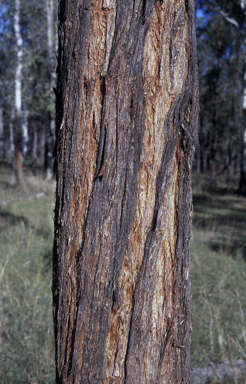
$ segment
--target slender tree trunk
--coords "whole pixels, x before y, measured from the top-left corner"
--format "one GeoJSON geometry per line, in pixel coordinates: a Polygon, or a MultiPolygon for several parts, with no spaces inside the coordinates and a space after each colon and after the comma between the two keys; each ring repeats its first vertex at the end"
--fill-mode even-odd
{"type": "MultiPolygon", "coordinates": [[[[242,145],[241,164],[241,168],[239,186],[239,192],[244,193],[246,193],[246,39],[244,39],[244,70],[243,91],[243,126],[244,126],[242,135],[243,147],[242,145]]],[[[241,8],[246,18],[246,1],[244,0],[240,0],[241,8]]]]}
{"type": "Polygon", "coordinates": [[[18,185],[22,185],[24,184],[23,175],[23,166],[22,147],[22,141],[20,137],[17,137],[17,138],[15,142],[15,151],[16,169],[16,177],[17,183],[18,185]]]}
{"type": "Polygon", "coordinates": [[[28,149],[29,136],[28,127],[28,112],[25,107],[24,110],[22,112],[22,149],[23,147],[22,152],[24,158],[24,160],[27,155],[28,149]]]}
{"type": "Polygon", "coordinates": [[[48,181],[52,180],[53,176],[53,157],[54,147],[55,127],[55,119],[51,116],[50,115],[49,124],[46,129],[45,140],[45,162],[46,174],[46,178],[48,181]]]}
{"type": "Polygon", "coordinates": [[[42,132],[38,141],[39,141],[38,150],[38,157],[43,159],[45,156],[45,146],[46,138],[46,134],[42,132]]]}
{"type": "Polygon", "coordinates": [[[239,192],[244,193],[246,193],[246,39],[245,42],[245,55],[244,74],[244,83],[243,102],[243,123],[242,142],[243,140],[241,159],[241,168],[239,186],[239,192]]]}
{"type": "Polygon", "coordinates": [[[212,183],[216,183],[216,163],[217,143],[217,132],[218,112],[218,95],[216,91],[215,107],[212,124],[211,141],[210,153],[211,169],[211,180],[214,182],[212,183]]]}
{"type": "MultiPolygon", "coordinates": [[[[54,92],[53,90],[55,86],[56,77],[55,68],[54,45],[54,33],[53,35],[54,23],[53,18],[54,12],[54,7],[53,0],[46,0],[47,29],[48,51],[49,60],[50,66],[50,92],[54,92]]],[[[46,172],[46,176],[47,180],[51,180],[53,177],[53,156],[55,137],[55,117],[50,114],[49,124],[46,130],[46,145],[45,156],[46,172]]]]}
{"type": "Polygon", "coordinates": [[[206,174],[208,170],[208,165],[209,149],[210,149],[209,142],[209,138],[207,133],[206,135],[206,141],[205,139],[203,144],[202,161],[202,165],[203,173],[205,173],[206,174]]]}
{"type": "Polygon", "coordinates": [[[11,113],[11,118],[9,124],[10,140],[10,144],[11,162],[11,185],[13,185],[16,183],[16,179],[15,164],[16,164],[15,159],[15,153],[14,136],[14,132],[13,125],[14,117],[15,113],[13,107],[11,113]]]}
{"type": "Polygon", "coordinates": [[[195,0],[160,1],[96,0],[59,0],[59,46],[57,100],[57,188],[56,195],[53,288],[57,383],[98,383],[125,384],[190,383],[190,346],[192,323],[190,296],[190,260],[189,247],[191,234],[192,202],[190,176],[194,145],[197,141],[198,95],[195,32],[195,0]]]}
{"type": "Polygon", "coordinates": [[[0,159],[1,161],[4,157],[4,133],[3,116],[3,109],[1,105],[0,106],[0,159]]]}
{"type": "Polygon", "coordinates": [[[48,54],[50,66],[50,84],[51,88],[54,88],[56,79],[55,64],[54,43],[54,32],[53,34],[54,26],[54,4],[53,0],[46,0],[46,5],[47,25],[47,32],[48,50],[48,54]]]}
{"type": "Polygon", "coordinates": [[[21,89],[22,67],[23,45],[23,41],[21,36],[20,25],[20,0],[15,0],[14,28],[15,32],[17,52],[17,61],[15,77],[15,117],[14,121],[15,135],[15,148],[16,162],[17,184],[23,184],[23,179],[22,156],[22,121],[21,114],[22,96],[21,89]]]}
{"type": "Polygon", "coordinates": [[[32,122],[33,132],[32,149],[32,158],[33,160],[37,160],[37,151],[38,139],[37,128],[36,123],[32,122]]]}
{"type": "Polygon", "coordinates": [[[198,148],[197,153],[197,165],[196,169],[197,175],[200,175],[201,173],[201,152],[200,148],[198,148]]]}
{"type": "MultiPolygon", "coordinates": [[[[225,167],[226,165],[226,179],[227,187],[229,190],[230,185],[231,175],[232,157],[232,148],[231,131],[231,125],[229,125],[228,130],[228,139],[227,143],[226,160],[225,167]]],[[[234,116],[234,108],[232,108],[232,116],[234,116]]]]}
{"type": "MultiPolygon", "coordinates": [[[[244,195],[246,192],[246,130],[244,130],[243,139],[243,150],[241,158],[242,158],[241,163],[240,181],[239,184],[239,192],[243,193],[244,195]]],[[[246,117],[244,117],[244,121],[246,122],[246,117]]]]}

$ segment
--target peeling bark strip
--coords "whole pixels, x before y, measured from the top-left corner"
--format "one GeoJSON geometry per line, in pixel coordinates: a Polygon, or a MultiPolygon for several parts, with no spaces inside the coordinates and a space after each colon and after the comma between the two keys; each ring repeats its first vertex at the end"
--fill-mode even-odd
{"type": "Polygon", "coordinates": [[[195,0],[59,0],[59,45],[57,99],[57,183],[55,221],[53,296],[56,350],[57,383],[86,384],[93,383],[129,384],[190,383],[190,341],[191,337],[190,268],[189,246],[191,233],[192,203],[190,177],[194,145],[197,141],[198,93],[195,35],[195,0]]]}

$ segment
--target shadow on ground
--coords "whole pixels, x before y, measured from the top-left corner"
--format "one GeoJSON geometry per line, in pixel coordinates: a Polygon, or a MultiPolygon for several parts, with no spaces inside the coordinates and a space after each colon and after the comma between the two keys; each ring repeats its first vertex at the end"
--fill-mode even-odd
{"type": "Polygon", "coordinates": [[[212,191],[208,190],[204,193],[194,194],[193,198],[194,210],[194,218],[193,223],[195,227],[203,230],[210,231],[211,235],[210,238],[204,239],[212,250],[218,252],[223,252],[235,258],[243,258],[246,262],[246,198],[235,194],[231,191],[230,193],[222,188],[216,188],[214,187],[212,191]]]}
{"type": "Polygon", "coordinates": [[[3,209],[0,209],[0,230],[4,230],[7,226],[14,226],[20,224],[18,223],[22,223],[26,226],[28,225],[29,221],[25,216],[12,214],[12,213],[3,209]]]}

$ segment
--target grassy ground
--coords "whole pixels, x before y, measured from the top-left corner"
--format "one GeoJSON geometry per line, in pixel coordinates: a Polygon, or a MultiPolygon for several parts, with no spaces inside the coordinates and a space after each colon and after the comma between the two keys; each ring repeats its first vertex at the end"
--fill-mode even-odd
{"type": "MultiPolygon", "coordinates": [[[[26,191],[10,186],[10,171],[0,167],[0,202],[30,195],[37,192],[44,192],[45,196],[25,201],[17,202],[0,207],[0,383],[5,384],[18,383],[29,384],[54,383],[54,358],[51,292],[52,244],[53,228],[54,184],[47,183],[40,178],[26,175],[26,191]]],[[[194,216],[193,237],[191,249],[192,271],[193,318],[192,367],[205,366],[212,362],[217,363],[226,359],[235,360],[241,358],[246,360],[246,341],[244,315],[246,315],[246,292],[245,288],[246,274],[246,199],[236,195],[234,191],[228,192],[219,187],[213,189],[208,187],[210,181],[203,179],[194,183],[194,216]]]]}
{"type": "Polygon", "coordinates": [[[191,248],[191,254],[192,262],[191,273],[193,304],[193,322],[192,355],[193,367],[205,366],[212,362],[217,363],[227,359],[232,361],[238,359],[246,359],[246,323],[244,317],[246,313],[246,204],[246,198],[236,195],[234,191],[227,191],[221,187],[211,188],[208,180],[203,179],[201,184],[197,181],[194,186],[194,207],[193,238],[191,248]]]}
{"type": "Polygon", "coordinates": [[[0,351],[0,382],[4,384],[21,383],[25,384],[48,383],[54,383],[54,359],[52,313],[51,292],[52,244],[53,228],[54,186],[44,182],[37,178],[30,176],[26,179],[26,191],[9,186],[10,176],[8,170],[0,169],[0,202],[30,195],[36,192],[44,192],[45,196],[25,201],[17,202],[0,207],[0,351]]]}

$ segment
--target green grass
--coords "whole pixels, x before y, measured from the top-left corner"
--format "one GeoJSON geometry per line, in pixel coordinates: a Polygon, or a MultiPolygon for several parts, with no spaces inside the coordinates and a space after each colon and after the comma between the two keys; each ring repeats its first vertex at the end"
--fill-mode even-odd
{"type": "MultiPolygon", "coordinates": [[[[21,383],[25,384],[54,383],[54,351],[51,286],[53,226],[54,184],[47,183],[40,178],[26,175],[26,191],[10,186],[10,172],[0,167],[0,202],[30,195],[37,192],[45,192],[43,197],[13,203],[0,207],[0,380],[1,384],[21,383]]],[[[206,366],[211,362],[216,363],[226,360],[246,359],[246,322],[243,317],[246,312],[246,292],[245,288],[246,276],[246,199],[222,188],[209,188],[209,182],[204,178],[194,184],[194,214],[193,237],[191,248],[192,271],[191,269],[193,305],[192,368],[206,366]]]]}
{"type": "Polygon", "coordinates": [[[45,192],[45,196],[25,201],[17,202],[0,207],[0,293],[0,380],[1,384],[20,383],[54,383],[54,350],[52,316],[51,283],[52,251],[53,226],[54,186],[47,183],[35,177],[30,176],[26,182],[26,190],[10,187],[9,182],[9,173],[0,168],[0,202],[30,195],[36,192],[45,192]]]}
{"type": "Polygon", "coordinates": [[[246,198],[236,195],[234,191],[227,191],[221,187],[209,188],[209,181],[202,188],[194,187],[194,205],[193,238],[191,248],[191,256],[192,262],[191,269],[193,316],[192,359],[193,367],[205,366],[212,362],[218,363],[226,359],[233,360],[246,359],[246,322],[243,317],[246,312],[246,202],[246,198]]]}

